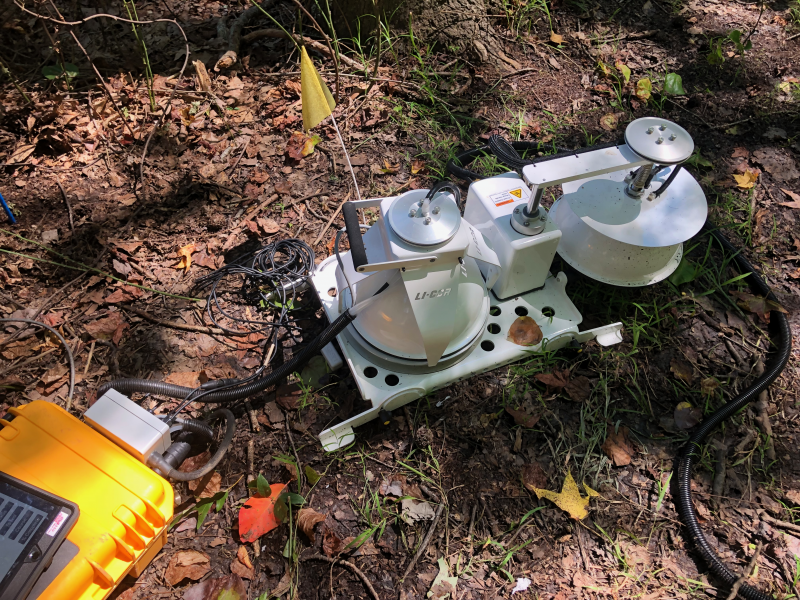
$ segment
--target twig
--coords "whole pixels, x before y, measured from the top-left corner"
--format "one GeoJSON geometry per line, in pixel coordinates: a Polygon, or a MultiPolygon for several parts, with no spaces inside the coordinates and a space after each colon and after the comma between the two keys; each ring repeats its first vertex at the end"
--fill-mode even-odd
{"type": "Polygon", "coordinates": [[[247,479],[248,483],[255,479],[254,454],[254,441],[252,437],[248,442],[247,450],[248,468],[248,474],[247,479]]]}
{"type": "Polygon", "coordinates": [[[731,591],[726,600],[735,600],[740,588],[746,581],[754,571],[756,565],[763,546],[762,542],[759,541],[755,551],[743,573],[736,581],[732,587],[731,591]]]}
{"type": "Polygon", "coordinates": [[[765,509],[758,509],[757,513],[760,519],[772,525],[785,529],[796,532],[800,532],[800,525],[779,520],[766,513],[765,509]]]}
{"type": "Polygon", "coordinates": [[[470,544],[472,543],[472,539],[474,532],[474,528],[476,520],[476,515],[479,502],[475,501],[472,506],[471,514],[468,532],[468,536],[470,539],[470,544]]]}
{"type": "MultiPolygon", "coordinates": [[[[776,461],[776,454],[774,446],[773,435],[768,409],[769,405],[768,400],[768,392],[765,388],[759,395],[755,407],[757,414],[755,419],[766,439],[766,445],[765,452],[767,459],[771,462],[776,461]]],[[[765,372],[764,363],[759,356],[754,366],[754,374],[759,378],[765,372]]]]}
{"type": "Polygon", "coordinates": [[[436,512],[429,529],[426,535],[414,556],[405,571],[400,581],[404,580],[412,570],[418,560],[426,550],[432,538],[439,519],[445,507],[443,503],[438,505],[436,512]]]}
{"type": "Polygon", "coordinates": [[[96,340],[92,340],[89,353],[86,364],[84,369],[83,378],[86,378],[90,365],[92,360],[95,347],[96,340]]]}
{"type": "Polygon", "coordinates": [[[211,335],[237,335],[245,336],[249,335],[247,332],[237,333],[228,332],[218,328],[213,328],[201,326],[197,326],[180,323],[159,318],[149,313],[129,305],[120,305],[121,309],[131,312],[156,324],[175,329],[186,331],[211,335]]]}
{"type": "Polygon", "coordinates": [[[73,212],[66,192],[60,181],[56,180],[56,182],[61,192],[64,201],[68,210],[69,221],[71,231],[74,235],[75,228],[74,230],[73,212]]]}
{"type": "MultiPolygon", "coordinates": [[[[293,0],[296,5],[302,10],[311,21],[316,29],[323,37],[328,47],[328,49],[334,63],[335,75],[336,75],[335,84],[335,99],[338,104],[340,98],[340,91],[339,93],[340,82],[338,56],[334,51],[329,37],[306,8],[301,4],[299,0],[293,0]]],[[[379,48],[381,38],[379,34],[379,48]]]]}
{"type": "Polygon", "coordinates": [[[349,199],[350,194],[349,191],[347,195],[342,202],[337,208],[321,232],[316,239],[312,244],[312,247],[317,245],[323,237],[330,227],[334,220],[338,215],[342,209],[344,205],[349,199]]]}
{"type": "Polygon", "coordinates": [[[252,406],[249,400],[245,400],[245,406],[250,420],[251,428],[254,433],[260,433],[261,429],[259,424],[257,418],[256,412],[252,406]]]}
{"type": "Polygon", "coordinates": [[[795,598],[800,598],[800,591],[797,586],[793,577],[792,577],[784,563],[780,559],[774,558],[771,559],[780,566],[783,577],[787,584],[791,586],[794,593],[795,598]]]}
{"type": "Polygon", "coordinates": [[[350,569],[360,578],[375,600],[380,600],[380,597],[365,574],[357,567],[352,563],[348,561],[329,557],[317,554],[301,557],[300,562],[304,562],[308,560],[320,560],[332,564],[339,564],[345,566],[350,569]]]}
{"type": "MultiPolygon", "coordinates": [[[[243,36],[242,41],[246,43],[250,43],[262,38],[269,38],[290,39],[290,36],[278,29],[264,29],[255,31],[243,36]]],[[[291,37],[295,42],[304,44],[328,56],[335,61],[335,56],[329,54],[328,48],[323,44],[313,39],[296,34],[292,34],[291,37]]],[[[355,69],[362,71],[366,70],[365,66],[343,54],[339,55],[340,60],[348,66],[355,69]]]]}
{"type": "Polygon", "coordinates": [[[260,13],[261,10],[269,9],[275,3],[274,0],[265,0],[261,6],[251,6],[240,14],[234,21],[226,37],[228,38],[228,50],[218,59],[213,70],[218,71],[222,68],[228,68],[232,66],[237,62],[242,40],[242,33],[243,29],[253,17],[260,13]]]}
{"type": "Polygon", "coordinates": [[[278,193],[272,195],[252,210],[242,221],[243,223],[248,221],[252,219],[253,217],[280,197],[278,193]]]}
{"type": "Polygon", "coordinates": [[[241,160],[250,143],[251,139],[251,136],[247,136],[247,139],[242,150],[237,159],[231,168],[231,173],[233,173],[241,160]]]}
{"type": "Polygon", "coordinates": [[[55,351],[60,349],[60,346],[55,346],[37,355],[31,357],[18,363],[11,365],[4,369],[0,370],[0,377],[4,376],[8,373],[16,369],[25,367],[30,364],[55,351]]]}

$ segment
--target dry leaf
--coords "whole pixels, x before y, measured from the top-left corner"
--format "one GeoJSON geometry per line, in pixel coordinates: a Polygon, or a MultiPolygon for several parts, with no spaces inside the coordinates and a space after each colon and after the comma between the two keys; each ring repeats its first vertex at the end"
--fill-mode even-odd
{"type": "Polygon", "coordinates": [[[599,123],[602,128],[609,131],[616,129],[618,122],[618,120],[615,114],[611,113],[601,116],[599,123]]]}
{"type": "Polygon", "coordinates": [[[326,528],[323,535],[322,549],[325,555],[329,557],[340,554],[354,538],[347,538],[343,540],[333,531],[329,528],[326,528]]]}
{"type": "Polygon", "coordinates": [[[279,495],[284,490],[285,484],[271,484],[271,495],[266,498],[253,496],[245,503],[239,511],[239,535],[242,542],[252,542],[272,530],[278,527],[280,523],[275,517],[274,508],[279,495]]]}
{"type": "Polygon", "coordinates": [[[248,579],[252,580],[254,576],[254,567],[251,561],[246,546],[240,546],[237,551],[237,558],[232,562],[230,567],[232,572],[243,579],[248,579]]]}
{"type": "Polygon", "coordinates": [[[737,305],[742,309],[755,314],[766,323],[769,323],[769,313],[773,310],[783,313],[787,313],[786,309],[781,306],[778,302],[761,296],[754,296],[745,292],[732,291],[731,293],[737,300],[737,305]]]}
{"type": "Polygon", "coordinates": [[[539,381],[547,385],[549,391],[552,390],[559,391],[565,387],[569,382],[569,370],[562,370],[554,369],[554,373],[540,373],[535,375],[535,378],[539,381]]]}
{"type": "Polygon", "coordinates": [[[701,393],[707,395],[711,395],[719,386],[719,382],[713,377],[702,379],[701,384],[701,393]]]}
{"type": "Polygon", "coordinates": [[[272,234],[276,233],[280,230],[280,226],[274,219],[258,217],[256,220],[258,224],[262,231],[266,234],[272,234]]]}
{"type": "Polygon", "coordinates": [[[292,182],[288,180],[281,180],[276,182],[274,186],[277,193],[289,195],[291,193],[292,187],[292,182]]]}
{"type": "Polygon", "coordinates": [[[178,250],[177,253],[179,260],[178,264],[172,267],[178,269],[182,268],[186,271],[188,271],[191,265],[191,255],[195,252],[196,246],[193,242],[183,247],[178,250]]]}
{"type": "Polygon", "coordinates": [[[783,188],[780,190],[785,193],[789,197],[792,199],[792,202],[784,203],[779,203],[780,205],[785,206],[791,208],[795,208],[800,209],[800,194],[793,192],[783,188]]]}
{"type": "Polygon", "coordinates": [[[532,491],[537,488],[542,489],[547,485],[547,476],[543,469],[537,461],[529,464],[524,465],[522,471],[522,477],[523,485],[528,489],[532,491]]]}
{"type": "Polygon", "coordinates": [[[592,496],[600,497],[600,495],[585,484],[584,485],[587,495],[585,498],[581,496],[579,489],[570,472],[568,472],[565,478],[562,491],[558,493],[540,488],[533,488],[533,492],[540,498],[548,499],[561,509],[569,514],[573,519],[580,520],[584,519],[588,514],[587,507],[592,496]]]}
{"type": "Polygon", "coordinates": [[[694,370],[692,365],[679,358],[673,358],[670,363],[670,370],[677,378],[682,380],[690,386],[694,381],[694,370]]]}
{"type": "MultiPolygon", "coordinates": [[[[209,579],[188,589],[183,596],[183,600],[247,600],[247,589],[242,579],[236,574],[223,577],[209,579]]],[[[283,594],[276,594],[276,598],[283,594]]],[[[277,593],[277,589],[272,591],[277,593]]],[[[289,589],[287,588],[283,593],[289,589]]]]}
{"type": "Polygon", "coordinates": [[[688,430],[700,423],[702,419],[702,411],[698,408],[693,407],[689,402],[680,402],[677,406],[674,412],[674,420],[677,427],[682,430],[688,430]]]}
{"type": "Polygon", "coordinates": [[[168,565],[164,575],[165,579],[169,585],[174,586],[181,582],[184,579],[198,580],[211,570],[210,559],[208,555],[194,550],[185,550],[174,553],[168,565]]]}
{"type": "Polygon", "coordinates": [[[734,150],[733,154],[730,156],[733,158],[748,158],[749,156],[749,152],[746,148],[742,147],[735,147],[734,150]]]}
{"type": "Polygon", "coordinates": [[[415,159],[411,163],[411,175],[415,175],[421,172],[425,167],[425,163],[423,160],[415,159]]]}
{"type": "Polygon", "coordinates": [[[516,424],[528,428],[533,428],[540,418],[539,414],[532,416],[521,410],[516,410],[506,406],[505,411],[513,417],[516,424]]]}
{"type": "Polygon", "coordinates": [[[195,69],[199,91],[207,92],[211,91],[211,81],[205,65],[201,60],[196,60],[192,63],[195,69]]]}
{"type": "Polygon", "coordinates": [[[193,372],[177,372],[169,374],[165,379],[165,383],[177,385],[184,387],[193,388],[199,387],[200,383],[199,376],[200,376],[200,372],[191,371],[193,372]]]}
{"type": "Polygon", "coordinates": [[[588,400],[591,394],[592,388],[591,381],[585,376],[578,376],[564,386],[564,390],[570,397],[573,401],[582,402],[588,400]]]}
{"type": "Polygon", "coordinates": [[[528,316],[519,316],[512,324],[508,332],[507,339],[515,344],[523,346],[532,346],[538,344],[543,338],[543,334],[540,328],[534,319],[528,316]]]}
{"type": "Polygon", "coordinates": [[[297,522],[299,527],[313,544],[315,542],[314,529],[315,525],[326,520],[326,515],[321,514],[311,508],[301,508],[297,516],[297,522]]]}
{"type": "Polygon", "coordinates": [[[615,466],[625,466],[629,464],[635,451],[632,446],[629,439],[629,429],[621,425],[616,433],[613,426],[609,425],[607,429],[607,436],[601,448],[612,461],[615,466]]]}
{"type": "Polygon", "coordinates": [[[448,562],[443,558],[439,558],[437,562],[439,568],[439,572],[432,583],[426,596],[432,600],[444,600],[447,598],[451,598],[455,599],[456,595],[456,587],[458,580],[458,576],[450,576],[448,562]]]}
{"type": "Polygon", "coordinates": [[[747,168],[743,174],[733,174],[733,178],[736,180],[738,188],[745,189],[749,189],[753,187],[758,178],[758,171],[750,168],[747,168]]]}
{"type": "Polygon", "coordinates": [[[553,57],[549,57],[548,61],[551,66],[560,71],[561,67],[561,66],[559,62],[553,57]]]}
{"type": "Polygon", "coordinates": [[[550,39],[551,42],[558,45],[565,43],[562,35],[551,32],[550,39]]]}
{"type": "Polygon", "coordinates": [[[83,325],[89,335],[98,340],[113,341],[117,345],[121,339],[122,331],[129,326],[119,312],[113,312],[106,317],[83,325]]]}

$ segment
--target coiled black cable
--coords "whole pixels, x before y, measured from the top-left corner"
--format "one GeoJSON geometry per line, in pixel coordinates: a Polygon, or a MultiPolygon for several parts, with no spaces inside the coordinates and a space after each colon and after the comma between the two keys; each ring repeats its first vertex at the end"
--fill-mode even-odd
{"type": "Polygon", "coordinates": [[[250,325],[251,332],[276,331],[283,327],[292,335],[300,329],[288,317],[299,289],[312,274],[315,264],[315,255],[312,248],[302,240],[290,238],[271,243],[254,252],[249,253],[197,280],[194,288],[200,291],[208,290],[207,313],[212,323],[230,335],[241,335],[241,331],[232,329],[220,323],[220,319],[250,325]],[[238,292],[246,305],[268,307],[279,310],[272,321],[266,321],[236,317],[222,308],[219,296],[225,283],[233,276],[241,276],[240,286],[238,292]]]}
{"type": "MultiPolygon", "coordinates": [[[[791,355],[791,332],[787,317],[782,313],[773,309],[770,314],[770,330],[777,339],[776,349],[771,361],[763,374],[752,385],[705,420],[692,435],[680,453],[677,471],[677,494],[675,503],[691,539],[713,573],[731,587],[739,577],[725,565],[709,544],[699,524],[691,496],[691,473],[701,445],[711,433],[725,420],[736,413],[751,402],[777,378],[785,367],[791,355]]],[[[703,229],[715,238],[725,250],[735,255],[734,259],[740,270],[750,275],[746,278],[752,290],[772,300],[777,300],[769,287],[757,273],[751,263],[739,252],[733,246],[722,233],[707,222],[703,229]]],[[[770,596],[763,593],[751,585],[743,583],[738,593],[749,600],[771,600],[770,596]]]]}

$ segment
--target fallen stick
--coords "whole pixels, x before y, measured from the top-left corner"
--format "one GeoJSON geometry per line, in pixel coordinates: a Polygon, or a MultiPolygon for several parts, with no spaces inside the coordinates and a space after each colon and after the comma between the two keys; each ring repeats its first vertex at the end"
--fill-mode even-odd
{"type": "MultiPolygon", "coordinates": [[[[250,33],[242,37],[242,42],[249,43],[264,38],[269,38],[290,39],[285,33],[278,29],[262,29],[250,33]]],[[[324,54],[330,58],[334,59],[326,45],[310,38],[295,34],[291,36],[298,43],[306,45],[324,54]]],[[[366,70],[365,66],[358,62],[340,53],[339,58],[343,63],[352,68],[363,71],[366,70]]]]}
{"type": "Polygon", "coordinates": [[[312,247],[317,245],[321,240],[330,227],[335,218],[336,218],[342,209],[344,205],[349,199],[350,194],[349,191],[342,203],[338,206],[336,210],[330,218],[325,226],[322,231],[317,238],[312,244],[312,247]]]}
{"type": "Polygon", "coordinates": [[[350,569],[360,578],[375,600],[381,600],[375,589],[365,574],[351,562],[344,560],[332,558],[323,555],[316,554],[299,558],[302,563],[309,560],[320,560],[332,564],[339,564],[347,567],[350,569]]]}
{"type": "Polygon", "coordinates": [[[70,203],[66,192],[60,181],[56,180],[56,182],[61,192],[64,201],[68,210],[69,221],[71,232],[74,234],[75,229],[74,228],[73,213],[72,208],[70,203]]]}
{"type": "Polygon", "coordinates": [[[439,519],[445,507],[443,503],[437,507],[435,515],[431,523],[431,525],[426,535],[414,556],[405,571],[401,580],[402,582],[407,577],[412,570],[418,560],[426,550],[432,538],[439,519]]]}
{"type": "MultiPolygon", "coordinates": [[[[767,388],[759,394],[755,407],[757,414],[755,420],[766,439],[766,445],[765,452],[767,459],[771,462],[776,461],[776,454],[774,446],[773,435],[768,409],[769,405],[767,388]]],[[[754,374],[759,378],[765,372],[764,363],[759,356],[754,366],[754,374]]]]}
{"type": "Polygon", "coordinates": [[[796,532],[800,532],[800,525],[795,524],[779,520],[767,514],[764,509],[759,509],[757,513],[760,519],[772,525],[785,529],[796,532]]]}
{"type": "Polygon", "coordinates": [[[170,321],[156,317],[153,315],[142,310],[126,305],[119,305],[123,309],[129,311],[156,324],[180,330],[211,335],[238,335],[245,336],[250,334],[246,332],[238,333],[230,333],[218,328],[212,328],[201,326],[196,326],[170,321]]]}
{"type": "Polygon", "coordinates": [[[754,570],[762,549],[762,542],[759,541],[755,551],[749,563],[743,572],[742,576],[738,578],[732,587],[731,591],[726,600],[735,600],[739,592],[740,588],[752,574],[754,570]]]}

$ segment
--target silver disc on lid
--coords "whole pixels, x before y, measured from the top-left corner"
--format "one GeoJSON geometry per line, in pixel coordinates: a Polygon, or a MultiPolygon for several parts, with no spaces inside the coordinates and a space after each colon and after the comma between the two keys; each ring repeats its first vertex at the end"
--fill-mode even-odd
{"type": "Polygon", "coordinates": [[[643,117],[635,120],[628,125],[625,132],[625,143],[638,155],[655,163],[665,165],[681,163],[690,157],[694,149],[694,143],[689,133],[682,127],[670,121],[655,117],[643,117]]]}
{"type": "Polygon", "coordinates": [[[438,193],[428,201],[425,197],[428,190],[419,190],[423,193],[411,193],[404,194],[395,199],[387,214],[389,226],[402,239],[410,244],[424,246],[436,245],[449,241],[458,231],[461,221],[461,214],[452,194],[443,191],[438,193]]]}

